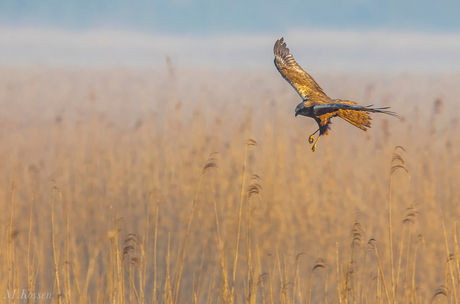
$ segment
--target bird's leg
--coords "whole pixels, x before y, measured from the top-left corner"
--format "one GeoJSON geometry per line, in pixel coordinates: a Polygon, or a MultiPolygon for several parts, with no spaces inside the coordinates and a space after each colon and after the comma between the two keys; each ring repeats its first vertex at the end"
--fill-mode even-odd
{"type": "Polygon", "coordinates": [[[309,143],[312,144],[314,140],[313,134],[314,135],[319,131],[319,129],[317,130],[312,134],[310,135],[309,139],[309,143]]]}
{"type": "Polygon", "coordinates": [[[316,141],[313,146],[312,149],[313,152],[315,152],[317,143],[318,143],[318,141],[321,136],[320,134],[317,139],[316,140],[316,141]]]}

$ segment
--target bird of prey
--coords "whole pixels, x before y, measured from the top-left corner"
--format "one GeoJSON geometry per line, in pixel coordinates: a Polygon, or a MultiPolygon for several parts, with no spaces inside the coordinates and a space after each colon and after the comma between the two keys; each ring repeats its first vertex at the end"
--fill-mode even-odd
{"type": "Polygon", "coordinates": [[[274,46],[274,53],[275,57],[274,62],[276,67],[282,76],[296,91],[302,99],[302,102],[298,104],[295,110],[295,116],[300,115],[314,118],[320,128],[309,137],[309,143],[312,144],[314,140],[314,136],[319,130],[319,134],[312,148],[313,153],[316,149],[316,146],[319,139],[322,135],[327,135],[330,128],[331,118],[338,116],[348,122],[364,131],[371,127],[371,116],[367,113],[382,113],[398,117],[395,112],[388,111],[389,107],[379,108],[373,108],[372,105],[368,106],[361,106],[354,102],[346,100],[332,99],[325,94],[323,90],[309,74],[303,70],[299,64],[294,59],[286,45],[283,38],[277,40],[274,46]]]}

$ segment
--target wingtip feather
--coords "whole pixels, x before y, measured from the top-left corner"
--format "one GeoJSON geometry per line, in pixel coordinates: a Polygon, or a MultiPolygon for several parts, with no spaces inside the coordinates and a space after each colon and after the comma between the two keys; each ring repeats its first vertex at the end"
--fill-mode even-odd
{"type": "Polygon", "coordinates": [[[287,48],[286,44],[284,41],[284,37],[282,37],[276,41],[274,47],[274,54],[276,55],[285,56],[289,54],[289,48],[287,48]]]}

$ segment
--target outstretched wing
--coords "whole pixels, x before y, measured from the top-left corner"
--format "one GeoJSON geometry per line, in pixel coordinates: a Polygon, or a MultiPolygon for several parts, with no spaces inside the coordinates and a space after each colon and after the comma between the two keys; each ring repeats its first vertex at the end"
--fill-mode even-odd
{"type": "Polygon", "coordinates": [[[316,116],[320,116],[329,113],[333,113],[339,110],[352,111],[359,111],[369,113],[381,113],[390,115],[399,118],[398,114],[394,112],[386,110],[391,107],[377,108],[372,108],[372,105],[365,107],[354,104],[336,103],[329,103],[327,104],[323,104],[314,106],[313,109],[316,116]]]}
{"type": "Polygon", "coordinates": [[[372,105],[368,106],[360,106],[353,102],[345,100],[340,100],[336,99],[334,103],[314,105],[313,110],[315,115],[320,121],[320,125],[326,125],[332,117],[338,116],[353,125],[365,131],[371,127],[371,121],[372,119],[369,113],[381,113],[386,114],[400,118],[395,112],[388,111],[389,107],[377,108],[372,108],[372,105]]]}
{"type": "Polygon", "coordinates": [[[285,80],[293,87],[306,103],[307,107],[317,104],[324,104],[332,101],[327,96],[322,89],[310,75],[303,70],[290,53],[283,38],[277,40],[274,46],[274,53],[275,57],[274,62],[276,67],[285,80]]]}
{"type": "Polygon", "coordinates": [[[320,116],[325,114],[337,112],[338,110],[355,111],[360,111],[368,113],[381,113],[390,115],[396,117],[400,118],[396,113],[388,110],[391,107],[376,108],[372,108],[372,105],[368,106],[360,106],[355,104],[335,103],[329,103],[327,104],[315,105],[313,109],[316,116],[320,116]]]}

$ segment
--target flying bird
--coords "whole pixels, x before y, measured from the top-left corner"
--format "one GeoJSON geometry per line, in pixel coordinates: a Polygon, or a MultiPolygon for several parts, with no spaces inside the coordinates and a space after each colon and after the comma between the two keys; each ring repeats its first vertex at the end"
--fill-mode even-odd
{"type": "Polygon", "coordinates": [[[373,108],[372,105],[368,106],[361,106],[352,101],[336,99],[331,99],[308,73],[304,71],[298,63],[294,59],[286,45],[283,38],[277,40],[274,46],[274,56],[275,54],[274,64],[282,76],[296,91],[302,99],[295,109],[295,116],[301,115],[313,118],[317,123],[319,128],[309,138],[309,143],[312,144],[314,140],[314,136],[319,130],[319,134],[311,150],[314,152],[319,139],[323,135],[328,135],[328,130],[330,130],[331,118],[338,116],[348,122],[364,131],[371,127],[371,117],[368,113],[382,113],[397,117],[400,117],[394,112],[388,111],[389,107],[377,108],[373,108]]]}

